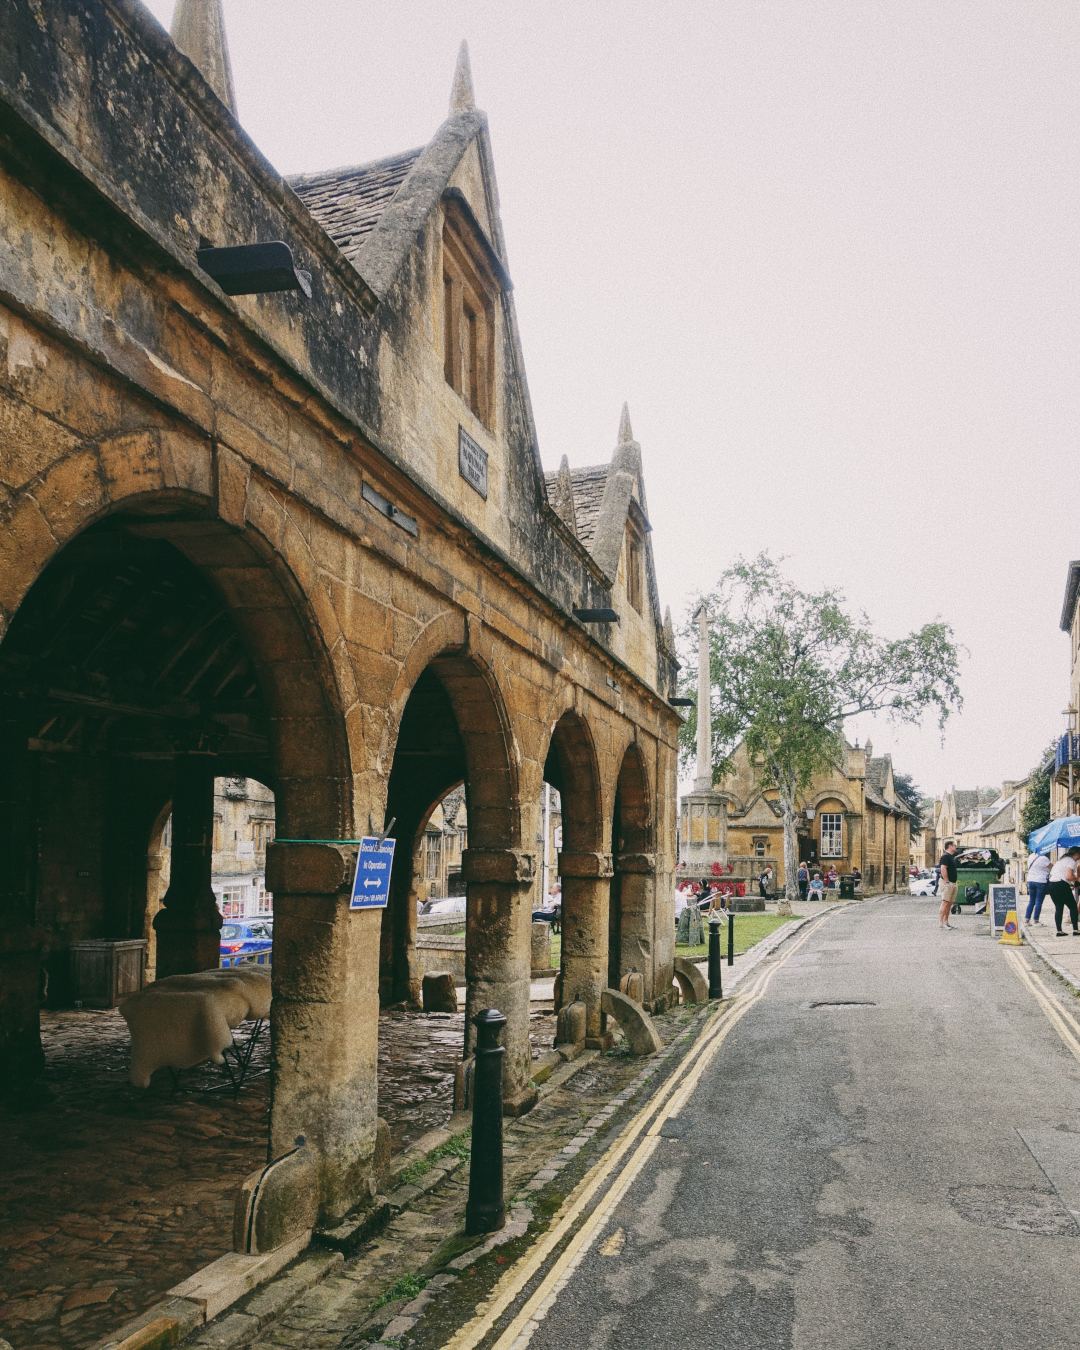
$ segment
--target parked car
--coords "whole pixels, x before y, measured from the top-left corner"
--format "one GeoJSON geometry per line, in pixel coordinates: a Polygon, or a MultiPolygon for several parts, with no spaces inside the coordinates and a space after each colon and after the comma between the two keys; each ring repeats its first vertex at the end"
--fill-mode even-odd
{"type": "Polygon", "coordinates": [[[466,913],[466,896],[456,896],[429,900],[425,903],[422,911],[424,915],[462,914],[466,913]]]}
{"type": "Polygon", "coordinates": [[[910,880],[909,885],[909,893],[913,896],[935,896],[937,891],[937,877],[931,872],[925,872],[910,880]]]}
{"type": "Polygon", "coordinates": [[[257,919],[259,920],[230,921],[223,924],[220,934],[220,954],[222,967],[238,964],[246,958],[256,958],[258,964],[267,962],[272,949],[273,919],[257,919]]]}

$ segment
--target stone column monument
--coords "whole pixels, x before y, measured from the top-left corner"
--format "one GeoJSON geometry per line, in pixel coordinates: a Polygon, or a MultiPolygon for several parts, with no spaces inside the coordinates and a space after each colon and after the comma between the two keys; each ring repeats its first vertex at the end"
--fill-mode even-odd
{"type": "MultiPolygon", "coordinates": [[[[713,787],[712,755],[710,644],[709,639],[710,620],[704,602],[693,616],[699,627],[699,661],[697,707],[697,747],[696,772],[693,791],[681,798],[680,839],[680,865],[676,874],[676,883],[691,879],[698,883],[701,879],[718,880],[728,878],[726,798],[713,787]]],[[[731,898],[730,907],[739,910],[763,910],[764,903],[759,896],[750,894],[751,887],[748,883],[746,898],[731,898]]]]}

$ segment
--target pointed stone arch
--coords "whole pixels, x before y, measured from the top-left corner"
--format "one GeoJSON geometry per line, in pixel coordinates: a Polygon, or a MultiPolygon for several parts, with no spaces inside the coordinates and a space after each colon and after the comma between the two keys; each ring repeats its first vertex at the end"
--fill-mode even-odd
{"type": "Polygon", "coordinates": [[[645,755],[637,739],[629,742],[621,757],[615,792],[616,804],[613,822],[621,823],[623,832],[620,836],[612,835],[612,852],[617,855],[651,853],[655,845],[655,823],[653,809],[654,792],[645,755]]]}
{"type": "Polygon", "coordinates": [[[406,845],[395,858],[391,902],[384,920],[381,990],[385,999],[416,998],[421,980],[415,954],[416,926],[415,841],[434,805],[456,784],[464,783],[468,819],[468,846],[461,863],[467,891],[466,934],[466,1056],[476,1040],[471,1017],[483,1007],[496,1007],[506,1014],[503,1109],[518,1115],[535,1102],[535,1089],[530,1087],[529,1007],[531,898],[534,856],[522,851],[517,749],[499,678],[487,653],[481,653],[482,635],[458,615],[446,614],[428,624],[410,651],[394,691],[390,714],[396,730],[385,813],[399,817],[395,831],[406,845]]]}
{"type": "Polygon", "coordinates": [[[601,775],[594,736],[586,718],[570,707],[559,716],[552,727],[545,760],[544,779],[558,789],[563,803],[563,850],[566,854],[597,853],[603,848],[605,834],[601,775]]]}
{"type": "MultiPolygon", "coordinates": [[[[183,594],[186,577],[198,577],[221,641],[207,644],[205,665],[193,673],[191,691],[153,686],[157,650],[129,651],[115,690],[101,674],[96,689],[70,691],[75,707],[102,714],[97,753],[104,753],[117,726],[166,726],[153,748],[157,764],[171,756],[174,784],[155,784],[159,801],[176,794],[177,773],[204,758],[198,791],[212,803],[215,745],[236,764],[263,756],[252,776],[273,779],[281,838],[337,840],[353,834],[351,751],[344,712],[355,691],[341,688],[341,634],[300,531],[263,513],[266,532],[245,518],[246,481],[230,503],[228,493],[197,491],[210,449],[183,437],[188,459],[164,454],[165,433],[156,440],[157,468],[135,492],[69,491],[62,520],[57,505],[48,532],[21,532],[25,546],[0,598],[8,612],[0,664],[47,614],[41,605],[63,605],[65,588],[87,608],[97,578],[95,558],[130,557],[138,594],[137,572],[183,594]],[[146,708],[123,681],[146,676],[146,708]],[[236,686],[230,713],[214,701],[236,686]],[[238,682],[249,670],[248,712],[238,682]],[[189,745],[186,717],[194,729],[211,719],[189,745]],[[167,692],[166,724],[157,710],[167,692]]],[[[304,848],[285,861],[282,846],[267,859],[276,900],[276,939],[271,1021],[273,1089],[270,1148],[275,1157],[304,1132],[317,1156],[323,1213],[344,1212],[364,1188],[375,1135],[374,1100],[357,1108],[354,1095],[375,1076],[374,1043],[344,1032],[372,1015],[366,1001],[364,915],[348,919],[344,858],[333,848],[336,874],[306,866],[304,848]],[[350,970],[346,981],[328,980],[331,968],[350,970]]],[[[156,923],[161,973],[161,942],[167,934],[166,971],[217,965],[220,918],[208,883],[188,898],[174,866],[170,893],[156,923]]],[[[3,1029],[5,1058],[34,1071],[37,1018],[14,1016],[3,1029]]],[[[22,725],[6,727],[1,752],[14,781],[28,770],[35,740],[22,725]]],[[[18,867],[4,897],[8,923],[38,903],[18,867]]],[[[154,614],[123,613],[124,598],[102,595],[117,606],[116,621],[104,624],[105,642],[143,622],[152,638],[154,614]]],[[[70,459],[45,472],[37,491],[45,503],[57,503],[70,459]]],[[[32,825],[26,811],[3,822],[11,845],[32,825]]],[[[191,634],[173,633],[181,659],[186,643],[206,636],[195,622],[191,634]]],[[[142,912],[127,931],[112,936],[143,936],[142,912]]],[[[37,506],[27,498],[19,515],[24,527],[37,506]]],[[[152,821],[141,843],[143,874],[152,821]]],[[[36,988],[36,950],[23,953],[35,969],[36,988]]],[[[100,581],[108,592],[108,565],[100,581]]]]}

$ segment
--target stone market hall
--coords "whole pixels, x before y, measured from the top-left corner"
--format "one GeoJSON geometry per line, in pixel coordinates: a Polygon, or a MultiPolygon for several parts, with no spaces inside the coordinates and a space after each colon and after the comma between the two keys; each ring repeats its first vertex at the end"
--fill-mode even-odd
{"type": "Polygon", "coordinates": [[[458,59],[448,117],[426,146],[377,162],[282,179],[237,122],[218,0],[180,0],[172,39],[137,0],[0,0],[0,1084],[27,1092],[43,1069],[38,1008],[70,1001],[73,944],[144,939],[153,894],[154,965],[141,978],[217,968],[221,917],[210,882],[215,778],[253,779],[274,794],[276,841],[266,846],[266,882],[274,903],[270,1158],[304,1134],[316,1160],[320,1220],[333,1220],[367,1197],[375,1141],[379,1003],[417,998],[417,844],[438,801],[463,784],[467,806],[467,1014],[492,1006],[506,1013],[505,1108],[530,1109],[530,940],[545,782],[561,794],[562,1003],[584,1002],[589,1041],[605,1043],[601,992],[636,967],[647,1009],[671,1000],[677,739],[674,645],[657,597],[641,459],[626,410],[596,469],[545,478],[532,419],[486,117],[475,106],[466,52],[458,59]],[[397,849],[386,910],[350,911],[357,841],[394,821],[397,849]],[[171,868],[160,898],[146,858],[171,815],[171,868]]]}

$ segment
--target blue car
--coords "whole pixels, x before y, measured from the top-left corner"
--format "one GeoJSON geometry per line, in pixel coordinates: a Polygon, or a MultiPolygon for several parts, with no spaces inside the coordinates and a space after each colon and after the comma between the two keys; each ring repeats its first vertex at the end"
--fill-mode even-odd
{"type": "Polygon", "coordinates": [[[271,959],[273,925],[273,920],[227,921],[220,930],[220,948],[221,964],[222,968],[242,964],[270,965],[271,959]]]}

